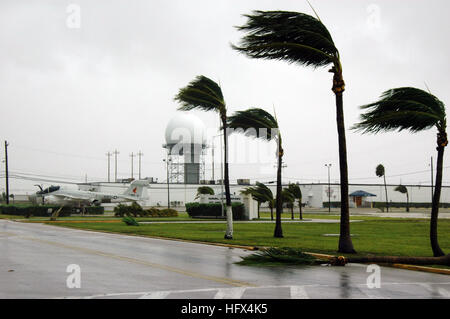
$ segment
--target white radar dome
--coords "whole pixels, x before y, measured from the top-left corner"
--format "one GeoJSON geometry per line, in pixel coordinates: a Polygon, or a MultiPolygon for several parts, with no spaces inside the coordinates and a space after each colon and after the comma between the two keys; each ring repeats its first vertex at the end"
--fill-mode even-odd
{"type": "Polygon", "coordinates": [[[180,143],[185,144],[191,144],[206,145],[206,128],[203,122],[196,116],[192,114],[186,113],[179,113],[170,120],[166,126],[165,135],[166,145],[172,145],[180,143]]]}

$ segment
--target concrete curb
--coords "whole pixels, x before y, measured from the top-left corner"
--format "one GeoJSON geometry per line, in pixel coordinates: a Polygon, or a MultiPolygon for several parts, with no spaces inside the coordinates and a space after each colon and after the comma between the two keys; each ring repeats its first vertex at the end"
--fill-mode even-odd
{"type": "MultiPolygon", "coordinates": [[[[403,269],[408,270],[427,272],[440,274],[449,275],[450,275],[450,269],[438,268],[414,265],[400,264],[383,264],[383,266],[387,266],[390,267],[403,269]]],[[[313,253],[309,252],[305,252],[305,253],[318,258],[324,259],[328,259],[336,257],[336,256],[324,254],[313,253]]]]}

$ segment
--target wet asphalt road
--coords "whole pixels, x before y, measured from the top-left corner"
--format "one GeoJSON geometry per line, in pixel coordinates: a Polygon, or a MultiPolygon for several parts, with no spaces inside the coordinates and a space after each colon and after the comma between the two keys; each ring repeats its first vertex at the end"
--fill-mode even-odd
{"type": "Polygon", "coordinates": [[[311,267],[250,267],[233,264],[243,256],[252,252],[240,249],[173,241],[68,229],[39,224],[29,224],[0,220],[0,298],[114,298],[183,299],[187,298],[266,299],[311,298],[316,299],[339,298],[450,298],[450,276],[390,268],[381,267],[381,288],[370,288],[366,285],[369,274],[366,265],[351,264],[344,267],[315,266],[311,267]],[[66,271],[71,264],[79,265],[81,288],[67,288],[67,278],[73,274],[66,271]]]}

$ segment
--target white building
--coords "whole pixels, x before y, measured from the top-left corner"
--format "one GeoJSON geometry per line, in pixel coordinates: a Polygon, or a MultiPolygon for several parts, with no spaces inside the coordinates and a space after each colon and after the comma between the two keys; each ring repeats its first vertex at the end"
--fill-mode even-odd
{"type": "MultiPolygon", "coordinates": [[[[305,207],[318,208],[322,208],[324,204],[328,202],[328,184],[299,184],[303,196],[302,202],[305,207]]],[[[197,188],[206,185],[192,184],[169,184],[171,207],[184,207],[185,203],[196,201],[197,188]]],[[[153,183],[148,186],[147,191],[149,199],[142,204],[146,206],[167,206],[168,188],[166,183],[153,183]]],[[[386,198],[384,185],[352,184],[349,187],[349,194],[354,192],[360,190],[376,195],[373,197],[367,197],[365,201],[372,202],[385,202],[386,198]]],[[[430,186],[416,185],[405,185],[408,190],[410,203],[431,203],[431,190],[430,186]]],[[[122,193],[130,185],[115,183],[94,183],[90,184],[80,184],[79,189],[90,189],[101,192],[122,193]]],[[[388,185],[387,188],[389,202],[395,202],[406,203],[406,195],[395,191],[394,190],[397,185],[388,185]]],[[[340,185],[330,184],[330,202],[340,202],[340,185]]],[[[450,187],[445,185],[442,189],[441,198],[441,203],[450,203],[450,187]]],[[[240,197],[240,191],[249,186],[232,184],[230,187],[231,194],[236,197],[240,197]]],[[[214,189],[215,194],[221,194],[224,190],[224,186],[219,184],[207,185],[214,189]]],[[[274,194],[276,193],[276,184],[267,184],[274,194]]],[[[350,207],[354,207],[351,198],[350,200],[350,207]]]]}

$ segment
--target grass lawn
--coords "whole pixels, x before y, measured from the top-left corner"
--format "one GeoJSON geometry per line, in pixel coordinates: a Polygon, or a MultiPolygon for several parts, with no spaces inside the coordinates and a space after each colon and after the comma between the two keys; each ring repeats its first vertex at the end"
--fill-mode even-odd
{"type": "MultiPolygon", "coordinates": [[[[137,227],[127,226],[123,223],[86,223],[59,223],[58,226],[122,233],[127,234],[173,238],[207,242],[269,247],[292,247],[299,248],[304,251],[336,254],[338,242],[338,237],[326,237],[322,234],[339,234],[339,223],[334,224],[318,223],[286,223],[282,224],[284,238],[273,238],[274,224],[270,223],[234,223],[234,240],[227,240],[223,238],[226,227],[225,223],[215,224],[211,223],[195,224],[145,224],[137,227]]],[[[351,233],[354,234],[353,243],[359,254],[394,255],[425,256],[432,256],[429,240],[429,219],[402,219],[356,216],[351,219],[363,220],[351,224],[351,233]]],[[[442,250],[450,252],[450,220],[441,219],[439,223],[439,240],[442,250]]]]}

